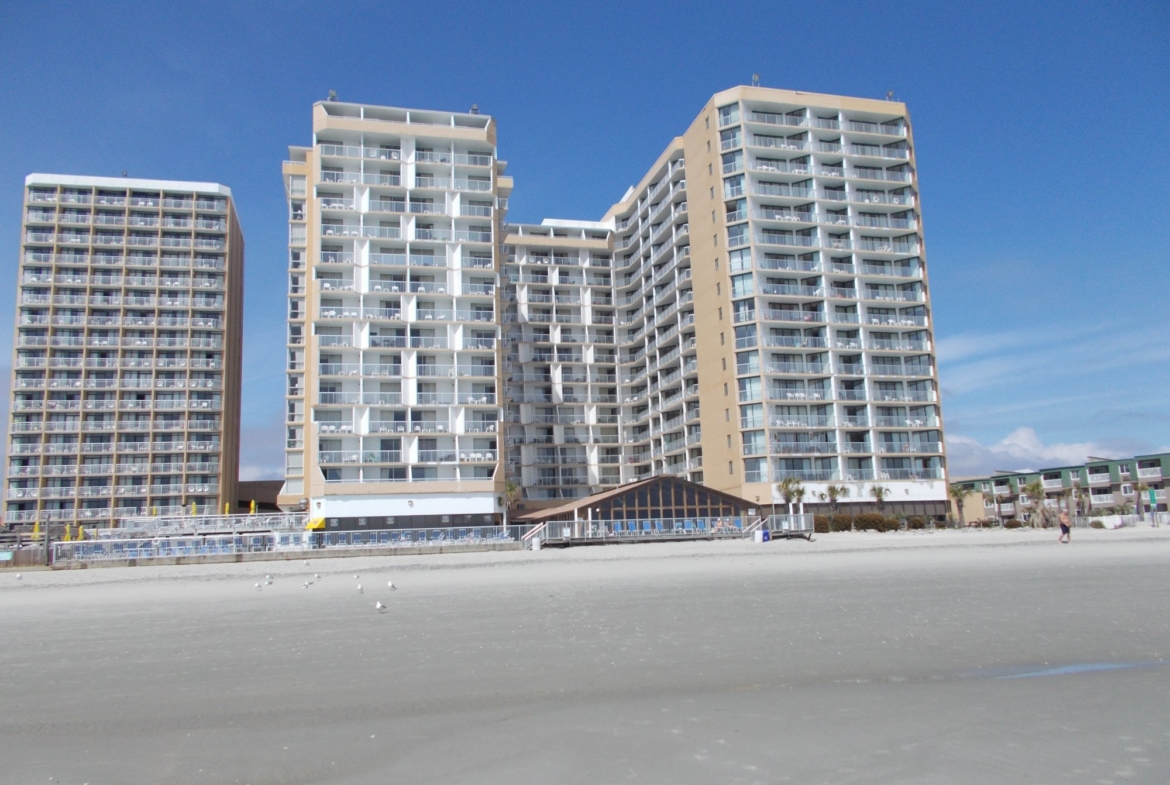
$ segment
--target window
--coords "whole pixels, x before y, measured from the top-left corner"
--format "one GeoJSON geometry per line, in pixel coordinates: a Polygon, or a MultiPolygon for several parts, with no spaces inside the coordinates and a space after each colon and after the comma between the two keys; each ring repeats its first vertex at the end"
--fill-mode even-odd
{"type": "Polygon", "coordinates": [[[752,259],[750,249],[739,249],[729,252],[729,271],[734,272],[752,269],[752,259]]]}
{"type": "Polygon", "coordinates": [[[748,226],[746,223],[728,227],[728,247],[733,248],[740,246],[748,245],[748,226]]]}
{"type": "Polygon", "coordinates": [[[745,470],[745,482],[767,482],[767,461],[763,458],[748,458],[744,460],[745,470]]]}
{"type": "Polygon", "coordinates": [[[748,297],[754,295],[754,281],[753,274],[748,274],[736,275],[731,277],[732,289],[731,297],[735,298],[748,297]]]}
{"type": "Polygon", "coordinates": [[[737,198],[744,195],[744,179],[743,175],[736,175],[724,179],[724,199],[730,199],[737,198]]]}
{"type": "Polygon", "coordinates": [[[743,153],[739,149],[733,152],[724,154],[721,157],[723,174],[729,174],[743,171],[743,153]]]}
{"type": "Polygon", "coordinates": [[[739,401],[743,402],[756,401],[761,400],[761,379],[758,377],[749,377],[738,380],[739,401]]]}
{"type": "Polygon", "coordinates": [[[766,444],[765,431],[761,430],[754,430],[752,431],[746,431],[742,434],[743,444],[743,452],[744,456],[761,455],[767,454],[766,444]]]}
{"type": "Polygon", "coordinates": [[[737,103],[718,108],[719,127],[724,127],[739,122],[739,107],[737,103]]]}
{"type": "Polygon", "coordinates": [[[740,405],[741,427],[746,428],[762,428],[764,425],[764,418],[763,407],[760,403],[740,405]]]}
{"type": "Polygon", "coordinates": [[[727,129],[720,132],[720,143],[721,149],[726,150],[741,146],[742,142],[740,127],[736,127],[727,129]]]}

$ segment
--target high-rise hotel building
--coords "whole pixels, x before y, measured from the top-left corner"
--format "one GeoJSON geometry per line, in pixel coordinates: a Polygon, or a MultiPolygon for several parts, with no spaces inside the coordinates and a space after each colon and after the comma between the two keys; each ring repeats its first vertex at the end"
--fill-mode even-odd
{"type": "Polygon", "coordinates": [[[214,512],[235,501],[238,465],[244,242],[229,188],[211,183],[33,174],[26,178],[19,266],[5,499],[7,524],[49,523],[103,527],[122,517],[185,511],[214,512]]]}
{"type": "Polygon", "coordinates": [[[598,221],[546,220],[540,224],[503,224],[509,184],[494,156],[495,123],[487,117],[329,103],[314,106],[315,146],[295,149],[284,170],[290,205],[289,442],[285,504],[303,499],[324,517],[498,514],[504,478],[517,482],[530,509],[653,475],[673,474],[765,504],[781,502],[780,481],[799,478],[811,502],[831,484],[846,486],[853,501],[871,500],[873,485],[885,487],[887,503],[945,515],[945,461],[913,140],[906,108],[902,103],[741,86],[714,95],[683,135],[673,139],[646,174],[598,221]]]}
{"type": "Polygon", "coordinates": [[[306,507],[312,516],[383,523],[439,523],[444,515],[481,523],[501,512],[499,335],[498,300],[498,232],[511,184],[496,156],[495,121],[484,115],[385,108],[328,101],[313,106],[313,146],[292,148],[283,169],[289,207],[289,295],[286,409],[286,481],[279,502],[287,508],[306,507]]]}

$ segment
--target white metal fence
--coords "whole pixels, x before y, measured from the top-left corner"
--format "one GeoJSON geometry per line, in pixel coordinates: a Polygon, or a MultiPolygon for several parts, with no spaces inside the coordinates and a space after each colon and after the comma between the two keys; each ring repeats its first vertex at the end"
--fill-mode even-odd
{"type": "Polygon", "coordinates": [[[399,548],[406,549],[428,546],[473,546],[518,542],[527,526],[511,526],[405,529],[330,532],[304,531],[277,531],[229,534],[188,534],[169,536],[113,538],[53,543],[53,554],[55,562],[87,562],[232,555],[254,553],[307,552],[342,549],[350,550],[399,548]]]}
{"type": "Polygon", "coordinates": [[[527,542],[538,536],[542,542],[556,543],[571,540],[608,540],[617,541],[650,540],[664,536],[672,539],[726,537],[731,538],[748,536],[761,527],[773,532],[806,534],[813,531],[813,514],[795,514],[791,515],[775,515],[760,519],[740,517],[680,518],[620,520],[598,520],[552,521],[536,525],[521,538],[527,542]]]}
{"type": "Polygon", "coordinates": [[[98,530],[99,538],[128,539],[136,536],[168,536],[190,534],[230,533],[304,530],[307,517],[305,513],[260,513],[254,514],[220,515],[173,515],[124,518],[118,528],[98,530]]]}

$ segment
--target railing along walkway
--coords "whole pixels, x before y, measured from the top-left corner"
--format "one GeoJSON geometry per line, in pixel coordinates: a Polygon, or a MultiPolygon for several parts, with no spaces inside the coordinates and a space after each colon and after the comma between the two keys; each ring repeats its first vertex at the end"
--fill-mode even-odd
{"type": "Polygon", "coordinates": [[[90,562],[158,559],[267,553],[303,553],[342,550],[356,552],[445,546],[468,547],[517,543],[527,526],[486,526],[482,527],[465,527],[322,532],[318,531],[276,531],[235,534],[191,534],[113,539],[107,538],[53,544],[54,562],[90,562]]]}

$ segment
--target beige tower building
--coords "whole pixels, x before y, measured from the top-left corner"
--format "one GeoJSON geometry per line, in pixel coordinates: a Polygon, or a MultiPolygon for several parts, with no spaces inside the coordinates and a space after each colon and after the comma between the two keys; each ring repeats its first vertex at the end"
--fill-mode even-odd
{"type": "Polygon", "coordinates": [[[877,485],[894,512],[946,514],[946,469],[914,148],[908,113],[902,103],[739,86],[713,96],[691,125],[599,221],[547,220],[537,225],[502,224],[509,183],[494,155],[495,125],[488,117],[327,103],[314,107],[314,148],[295,148],[284,170],[290,202],[289,450],[285,505],[304,502],[337,525],[381,525],[366,516],[408,516],[390,525],[461,523],[414,516],[497,514],[505,477],[520,485],[527,510],[661,473],[679,476],[765,504],[782,502],[779,483],[799,479],[813,502],[831,485],[844,485],[853,501],[870,501],[877,485]]]}
{"type": "Polygon", "coordinates": [[[244,241],[228,187],[209,183],[35,174],[26,177],[17,298],[6,490],[6,524],[30,526],[36,522],[104,527],[123,517],[191,511],[214,513],[235,500],[238,468],[244,241]]]}
{"type": "Polygon", "coordinates": [[[617,312],[621,358],[633,382],[623,389],[623,438],[633,455],[633,476],[682,471],[712,487],[765,503],[782,501],[776,485],[789,477],[803,482],[810,502],[830,484],[846,485],[851,499],[870,499],[873,484],[885,487],[889,503],[918,505],[919,511],[945,513],[945,462],[913,141],[907,109],[902,103],[741,86],[713,96],[683,136],[674,140],[644,178],[604,218],[613,222],[617,312]],[[701,445],[692,444],[691,414],[701,412],[701,445]]]}

